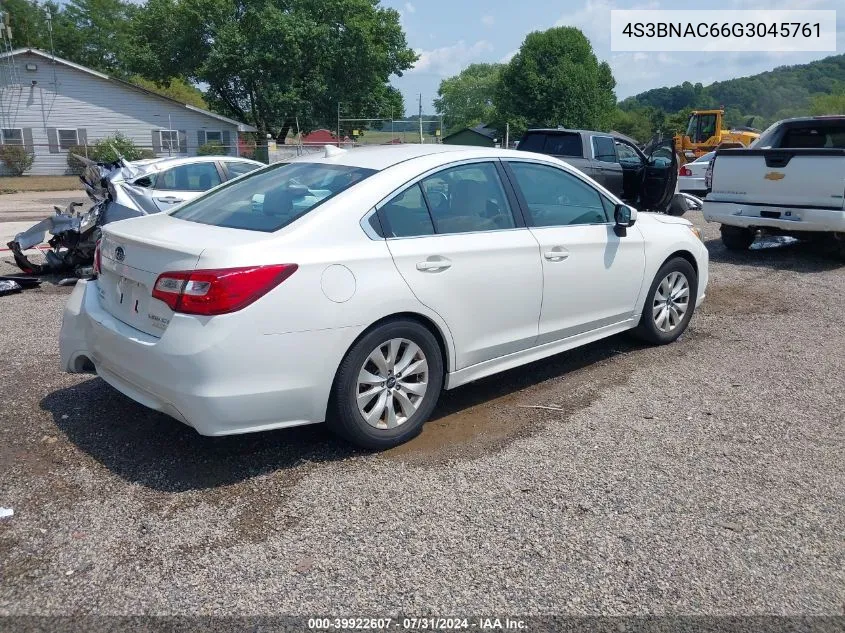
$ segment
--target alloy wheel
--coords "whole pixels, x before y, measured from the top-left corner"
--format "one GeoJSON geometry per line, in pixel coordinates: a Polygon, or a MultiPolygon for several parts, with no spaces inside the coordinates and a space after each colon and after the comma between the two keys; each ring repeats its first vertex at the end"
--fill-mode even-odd
{"type": "Polygon", "coordinates": [[[655,326],[661,331],[667,333],[676,329],[682,322],[689,307],[690,287],[686,276],[682,272],[674,271],[666,276],[658,286],[655,292],[653,302],[653,318],[655,326]]]}
{"type": "Polygon", "coordinates": [[[394,338],[381,344],[369,354],[359,372],[357,381],[356,398],[359,411],[368,425],[380,429],[393,429],[405,423],[417,411],[427,392],[429,372],[427,360],[421,348],[412,341],[404,338],[394,338]]]}

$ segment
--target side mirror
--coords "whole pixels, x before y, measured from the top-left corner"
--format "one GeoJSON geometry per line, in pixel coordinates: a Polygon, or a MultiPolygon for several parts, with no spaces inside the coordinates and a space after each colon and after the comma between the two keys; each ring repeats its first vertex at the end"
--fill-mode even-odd
{"type": "Polygon", "coordinates": [[[627,229],[635,224],[636,220],[636,210],[624,204],[617,204],[614,211],[614,219],[615,223],[614,230],[617,236],[623,237],[627,235],[627,229]]]}
{"type": "Polygon", "coordinates": [[[133,182],[134,185],[139,187],[148,188],[152,186],[152,181],[150,177],[143,177],[138,179],[133,182]]]}

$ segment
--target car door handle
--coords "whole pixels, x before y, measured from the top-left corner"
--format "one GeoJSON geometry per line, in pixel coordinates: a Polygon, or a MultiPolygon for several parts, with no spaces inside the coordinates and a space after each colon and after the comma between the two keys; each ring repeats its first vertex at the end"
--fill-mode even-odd
{"type": "Polygon", "coordinates": [[[565,260],[569,257],[569,252],[565,249],[561,247],[555,247],[554,249],[548,250],[544,252],[544,258],[552,262],[557,262],[565,260]]]}
{"type": "Polygon", "coordinates": [[[435,272],[448,269],[452,265],[450,261],[444,258],[445,259],[430,259],[422,262],[418,262],[416,265],[417,270],[424,272],[435,272]]]}
{"type": "Polygon", "coordinates": [[[159,201],[167,203],[178,203],[184,201],[181,199],[177,198],[173,196],[168,196],[166,197],[160,197],[155,199],[159,201]]]}

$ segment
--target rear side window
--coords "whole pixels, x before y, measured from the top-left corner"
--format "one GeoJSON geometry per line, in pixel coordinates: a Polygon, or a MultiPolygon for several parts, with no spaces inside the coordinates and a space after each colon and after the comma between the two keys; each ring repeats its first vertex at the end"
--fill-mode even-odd
{"type": "Polygon", "coordinates": [[[260,166],[249,163],[234,161],[226,161],[226,166],[230,174],[231,178],[234,178],[251,172],[261,167],[260,166]]]}
{"type": "Polygon", "coordinates": [[[408,237],[490,231],[515,228],[516,224],[513,214],[496,167],[493,163],[484,162],[457,166],[439,171],[400,193],[381,207],[380,214],[388,237],[408,237]]]}
{"type": "Polygon", "coordinates": [[[837,125],[817,125],[802,127],[791,127],[786,130],[782,144],[782,148],[845,148],[845,122],[837,125]]]}
{"type": "Polygon", "coordinates": [[[596,160],[603,162],[615,163],[619,160],[617,158],[615,144],[612,137],[594,136],[592,139],[594,156],[596,160]]]}
{"type": "Polygon", "coordinates": [[[435,231],[420,185],[416,184],[392,199],[382,207],[380,211],[386,227],[387,234],[392,237],[408,237],[433,235],[435,231]]]}
{"type": "Polygon", "coordinates": [[[291,223],[329,199],[373,174],[375,170],[348,166],[318,163],[293,163],[271,167],[229,182],[214,192],[187,203],[176,210],[170,215],[184,220],[223,227],[270,232],[278,230],[291,223]]]}
{"type": "Polygon", "coordinates": [[[160,190],[185,191],[206,191],[220,184],[221,180],[215,162],[203,162],[174,167],[159,174],[156,180],[156,188],[160,190]]]}
{"type": "Polygon", "coordinates": [[[579,157],[583,157],[583,151],[581,137],[579,134],[571,133],[556,133],[548,135],[543,152],[544,153],[558,156],[579,157]]]}
{"type": "Polygon", "coordinates": [[[522,140],[520,142],[518,148],[521,150],[541,153],[543,152],[546,139],[546,135],[543,133],[526,133],[522,140]]]}

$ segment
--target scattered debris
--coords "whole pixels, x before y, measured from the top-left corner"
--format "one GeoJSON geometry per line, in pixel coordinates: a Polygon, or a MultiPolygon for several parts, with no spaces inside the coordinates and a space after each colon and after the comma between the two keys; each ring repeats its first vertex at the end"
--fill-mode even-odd
{"type": "Polygon", "coordinates": [[[65,278],[60,280],[57,284],[59,286],[72,286],[76,284],[78,280],[78,278],[65,278]]]}
{"type": "Polygon", "coordinates": [[[740,532],[743,530],[742,526],[736,523],[730,522],[718,522],[716,526],[735,532],[740,532]]]}
{"type": "Polygon", "coordinates": [[[20,284],[15,281],[7,280],[0,280],[0,296],[21,292],[23,289],[20,284]]]}
{"type": "Polygon", "coordinates": [[[13,517],[14,513],[13,509],[11,508],[0,507],[0,519],[13,517]]]}
{"type": "Polygon", "coordinates": [[[8,276],[10,275],[0,276],[0,281],[12,281],[16,283],[24,289],[35,288],[41,284],[41,280],[36,277],[32,277],[16,275],[8,276]]]}
{"type": "Polygon", "coordinates": [[[536,409],[550,410],[559,411],[564,411],[566,410],[560,407],[538,405],[517,405],[517,408],[536,409]]]}

